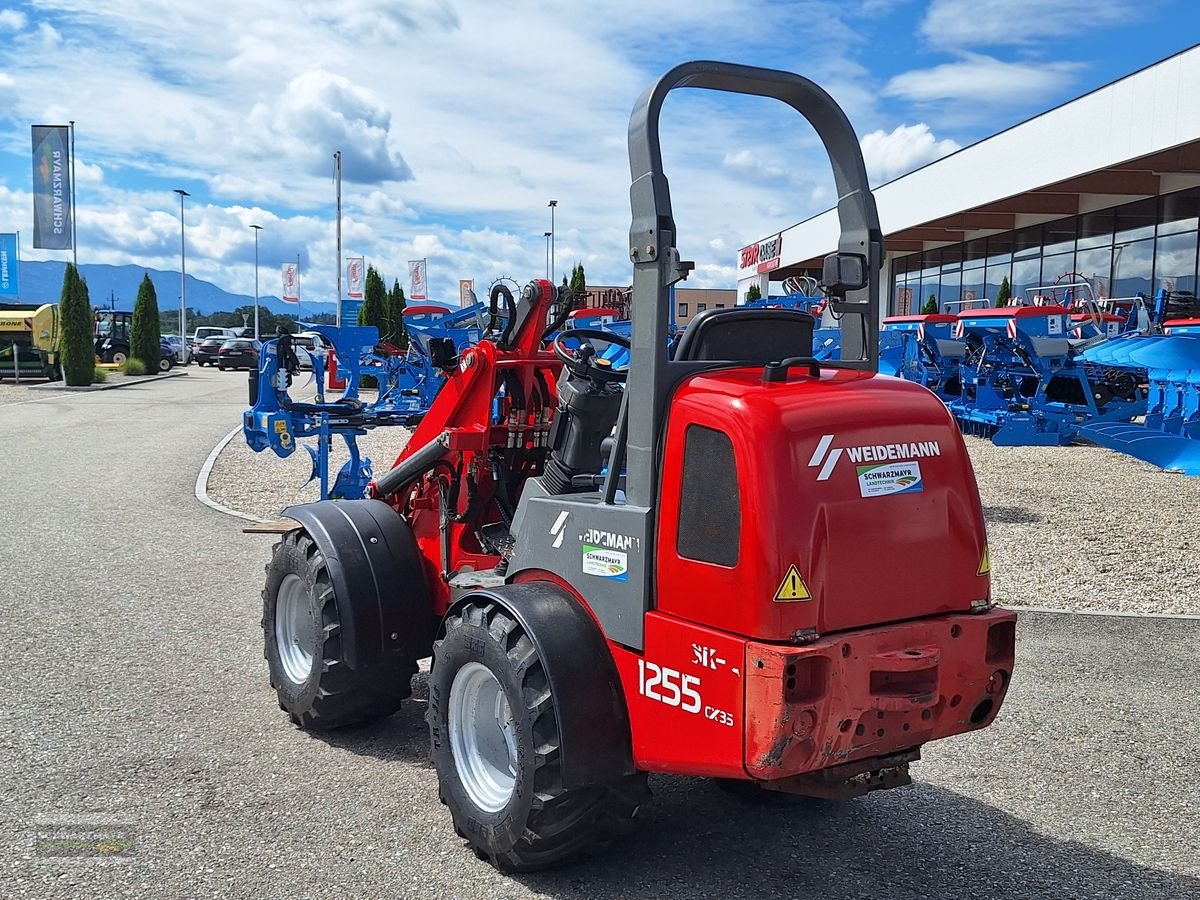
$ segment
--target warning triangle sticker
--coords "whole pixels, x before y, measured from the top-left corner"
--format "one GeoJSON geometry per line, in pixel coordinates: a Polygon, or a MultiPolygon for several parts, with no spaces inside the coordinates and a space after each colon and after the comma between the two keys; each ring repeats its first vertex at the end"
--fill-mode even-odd
{"type": "Polygon", "coordinates": [[[988,546],[985,545],[981,561],[977,572],[977,576],[981,576],[990,574],[990,558],[988,546]]]}
{"type": "Polygon", "coordinates": [[[787,602],[806,601],[811,599],[811,595],[805,583],[796,566],[792,564],[789,568],[773,599],[777,602],[787,602]]]}

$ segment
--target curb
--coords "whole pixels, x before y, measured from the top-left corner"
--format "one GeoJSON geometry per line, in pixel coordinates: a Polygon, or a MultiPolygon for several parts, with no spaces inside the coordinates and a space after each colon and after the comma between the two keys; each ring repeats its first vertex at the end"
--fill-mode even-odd
{"type": "Polygon", "coordinates": [[[197,476],[194,491],[196,499],[205,505],[221,513],[255,523],[262,523],[268,521],[264,519],[227,507],[211,499],[207,492],[207,482],[212,469],[219,455],[233,438],[242,432],[242,426],[238,425],[220,440],[208,455],[197,476]]]}
{"type": "Polygon", "coordinates": [[[45,384],[30,385],[28,389],[39,391],[58,391],[66,393],[83,393],[117,389],[134,384],[143,384],[163,379],[187,376],[189,372],[173,370],[169,372],[146,376],[139,376],[135,379],[127,376],[120,381],[113,383],[102,383],[85,386],[67,386],[57,382],[52,382],[45,384]]]}
{"type": "Polygon", "coordinates": [[[1180,613],[1142,613],[1108,610],[1082,610],[1048,607],[1019,605],[1014,603],[1007,604],[1001,600],[996,605],[1020,614],[1026,612],[1044,614],[1075,615],[1121,618],[1152,619],[1195,621],[1200,621],[1200,615],[1180,613]]]}

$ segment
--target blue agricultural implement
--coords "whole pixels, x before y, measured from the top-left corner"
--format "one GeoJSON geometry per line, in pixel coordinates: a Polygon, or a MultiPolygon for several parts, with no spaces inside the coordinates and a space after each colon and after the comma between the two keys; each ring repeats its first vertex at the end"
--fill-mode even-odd
{"type": "Polygon", "coordinates": [[[1098,311],[1078,313],[1062,305],[966,309],[955,316],[937,315],[894,317],[884,321],[885,331],[901,335],[901,354],[894,373],[927,386],[945,401],[964,433],[990,438],[1000,446],[1070,444],[1084,424],[1102,422],[1127,423],[1145,411],[1145,391],[1134,375],[1080,355],[1088,346],[1105,341],[1109,321],[1098,311]],[[1086,331],[1092,337],[1073,337],[1086,331]]]}
{"type": "Polygon", "coordinates": [[[340,364],[340,373],[346,380],[341,397],[327,401],[324,386],[325,359],[319,354],[311,354],[315,400],[296,401],[287,392],[301,368],[289,334],[263,343],[257,372],[250,375],[250,408],[244,413],[243,432],[249,446],[256,452],[269,449],[282,458],[294,453],[298,439],[316,437],[316,447],[302,443],[313,463],[310,480],[319,479],[321,499],[356,499],[364,496],[372,474],[371,460],[361,455],[356,440],[372,427],[418,423],[441,387],[441,375],[419,351],[401,357],[378,354],[379,333],[373,326],[313,327],[332,347],[340,364]],[[334,435],[342,437],[349,454],[329,489],[330,446],[334,435]],[[361,376],[372,375],[378,382],[377,400],[368,404],[359,398],[361,376]]]}
{"type": "Polygon", "coordinates": [[[1089,423],[1079,429],[1079,437],[1092,443],[1125,453],[1164,469],[1194,476],[1200,474],[1200,318],[1196,317],[1196,298],[1189,294],[1159,291],[1155,298],[1151,315],[1151,333],[1129,333],[1089,348],[1081,355],[1092,364],[1104,366],[1146,386],[1147,397],[1145,415],[1141,424],[1108,422],[1089,423]]]}

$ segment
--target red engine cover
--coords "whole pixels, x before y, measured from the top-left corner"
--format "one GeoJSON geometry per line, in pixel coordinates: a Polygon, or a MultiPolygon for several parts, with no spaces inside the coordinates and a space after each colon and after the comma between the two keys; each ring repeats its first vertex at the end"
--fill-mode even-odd
{"type": "Polygon", "coordinates": [[[973,472],[962,438],[944,404],[924,388],[903,380],[844,370],[827,370],[821,379],[796,369],[787,382],[763,383],[761,369],[726,370],[692,377],[681,384],[671,402],[662,475],[656,606],[662,612],[718,629],[766,641],[786,641],[803,632],[825,633],[962,610],[990,596],[984,521],[973,472]],[[687,491],[731,491],[719,472],[698,484],[699,461],[684,459],[687,432],[697,426],[727,435],[735,464],[740,528],[729,526],[730,515],[718,522],[687,521],[698,500],[685,501],[687,491]],[[689,528],[710,528],[713,541],[737,542],[736,562],[725,564],[682,556],[680,531],[689,528]]]}

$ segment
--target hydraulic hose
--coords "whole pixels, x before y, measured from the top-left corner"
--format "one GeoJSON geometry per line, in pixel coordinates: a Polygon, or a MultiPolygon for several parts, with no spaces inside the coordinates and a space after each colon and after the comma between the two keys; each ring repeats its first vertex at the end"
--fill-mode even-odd
{"type": "Polygon", "coordinates": [[[381,499],[386,499],[433,467],[442,459],[449,444],[449,434],[444,432],[375,481],[376,495],[381,499]]]}
{"type": "Polygon", "coordinates": [[[506,348],[513,329],[516,323],[516,302],[510,289],[504,283],[496,283],[492,288],[489,295],[489,314],[488,333],[495,331],[498,308],[497,300],[499,296],[504,298],[508,314],[506,327],[497,344],[502,348],[506,348]]]}

